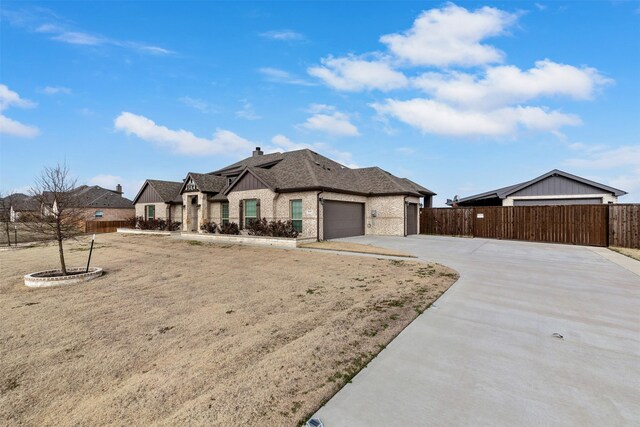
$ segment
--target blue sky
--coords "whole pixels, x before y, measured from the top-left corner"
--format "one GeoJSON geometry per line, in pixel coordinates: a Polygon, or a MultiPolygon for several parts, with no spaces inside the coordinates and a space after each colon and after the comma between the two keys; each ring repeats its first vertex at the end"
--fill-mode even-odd
{"type": "Polygon", "coordinates": [[[350,166],[379,166],[397,175],[408,177],[438,193],[436,206],[457,194],[463,196],[521,182],[557,168],[629,191],[620,202],[640,202],[640,3],[619,1],[487,2],[142,2],[3,2],[0,11],[0,190],[6,191],[28,187],[43,166],[65,160],[81,182],[111,187],[120,182],[132,198],[145,178],[180,180],[190,171],[209,172],[249,155],[255,145],[269,151],[308,147],[350,166]]]}

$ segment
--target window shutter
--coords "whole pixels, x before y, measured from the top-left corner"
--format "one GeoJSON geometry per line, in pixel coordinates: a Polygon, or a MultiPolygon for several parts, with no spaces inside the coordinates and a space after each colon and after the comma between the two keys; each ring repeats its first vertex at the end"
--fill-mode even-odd
{"type": "Polygon", "coordinates": [[[239,228],[242,229],[243,229],[243,221],[244,217],[243,204],[243,200],[240,200],[239,205],[239,228]]]}
{"type": "Polygon", "coordinates": [[[261,220],[260,207],[260,199],[257,199],[256,202],[256,218],[257,220],[261,220]]]}

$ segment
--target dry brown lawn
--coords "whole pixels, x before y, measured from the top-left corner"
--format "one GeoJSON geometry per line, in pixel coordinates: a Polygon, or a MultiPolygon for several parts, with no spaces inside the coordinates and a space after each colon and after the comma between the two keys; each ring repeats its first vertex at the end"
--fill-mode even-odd
{"type": "Polygon", "coordinates": [[[375,254],[379,255],[403,257],[416,258],[413,255],[403,252],[385,248],[378,247],[371,245],[350,242],[332,241],[322,241],[320,242],[314,242],[306,244],[302,246],[304,248],[329,250],[351,252],[369,254],[375,254]]]}
{"type": "MultiPolygon", "coordinates": [[[[57,251],[50,245],[0,253],[0,425],[296,425],[308,417],[456,280],[457,273],[441,265],[279,249],[206,244],[161,237],[99,234],[92,265],[103,267],[107,273],[93,282],[61,288],[31,289],[23,286],[23,274],[56,266],[57,251]]],[[[85,265],[88,242],[68,243],[68,265],[85,265]]]]}
{"type": "Polygon", "coordinates": [[[629,248],[619,247],[609,247],[609,249],[627,256],[636,260],[640,261],[640,249],[629,248]]]}

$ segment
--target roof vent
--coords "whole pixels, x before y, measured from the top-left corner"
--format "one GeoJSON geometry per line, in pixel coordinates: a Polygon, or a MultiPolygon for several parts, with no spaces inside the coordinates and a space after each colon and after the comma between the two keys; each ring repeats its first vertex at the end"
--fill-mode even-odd
{"type": "Polygon", "coordinates": [[[256,147],[256,149],[252,152],[252,156],[254,157],[263,155],[264,153],[261,149],[260,147],[256,147]]]}

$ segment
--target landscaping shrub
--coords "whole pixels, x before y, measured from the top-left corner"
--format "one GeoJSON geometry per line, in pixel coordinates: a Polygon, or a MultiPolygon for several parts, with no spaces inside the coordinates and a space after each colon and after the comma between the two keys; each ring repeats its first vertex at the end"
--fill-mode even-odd
{"type": "Polygon", "coordinates": [[[293,222],[289,220],[287,221],[271,221],[267,222],[266,218],[252,221],[246,227],[249,235],[256,236],[282,237],[287,238],[296,238],[298,234],[293,225],[293,222]]]}
{"type": "Polygon", "coordinates": [[[230,222],[226,224],[222,224],[219,228],[220,234],[238,235],[241,233],[240,232],[238,224],[234,222],[230,222]]]}
{"type": "Polygon", "coordinates": [[[269,225],[265,217],[261,219],[257,219],[249,222],[246,227],[249,235],[256,236],[269,236],[269,225]]]}
{"type": "Polygon", "coordinates": [[[181,223],[173,221],[167,221],[163,219],[146,219],[146,220],[142,217],[137,217],[135,220],[135,228],[143,230],[166,231],[179,231],[181,223]]]}
{"type": "Polygon", "coordinates": [[[208,233],[214,234],[212,233],[220,232],[220,228],[219,227],[215,222],[211,221],[206,221],[201,224],[200,229],[208,233]]]}
{"type": "Polygon", "coordinates": [[[279,220],[277,221],[271,221],[268,226],[269,230],[269,235],[273,237],[296,238],[299,233],[295,229],[291,220],[283,221],[279,220]]]}

